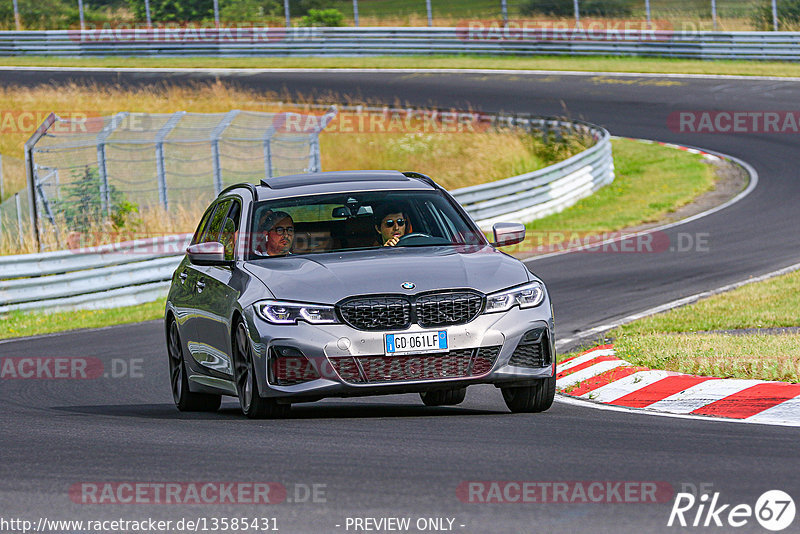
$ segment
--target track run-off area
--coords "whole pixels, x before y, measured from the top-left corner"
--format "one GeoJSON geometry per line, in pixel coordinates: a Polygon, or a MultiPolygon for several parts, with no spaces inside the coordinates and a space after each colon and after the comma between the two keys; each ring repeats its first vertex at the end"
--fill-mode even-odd
{"type": "MultiPolygon", "coordinates": [[[[720,517],[728,532],[727,511],[740,503],[753,507],[764,492],[776,489],[800,499],[799,428],[651,416],[557,401],[546,413],[508,415],[499,391],[490,386],[471,387],[462,406],[426,409],[416,395],[330,400],[294,406],[289,420],[246,421],[234,402],[226,402],[218,414],[181,414],[172,406],[162,323],[154,322],[0,342],[0,356],[83,356],[97,359],[97,378],[82,380],[3,380],[0,386],[0,509],[4,518],[49,519],[147,519],[274,518],[280,532],[360,532],[348,518],[411,518],[410,532],[448,529],[464,533],[580,531],[605,532],[677,532],[682,528],[667,525],[678,491],[718,493],[718,505],[731,505],[720,517]],[[96,505],[87,495],[124,484],[150,488],[171,483],[201,485],[206,482],[267,483],[280,502],[269,504],[238,501],[162,504],[111,499],[96,505]],[[536,482],[539,499],[521,499],[513,483],[536,482]],[[580,493],[593,483],[605,489],[596,502],[580,493]],[[499,487],[502,502],[481,502],[499,487]],[[556,487],[569,488],[557,498],[542,495],[556,487]]],[[[676,143],[728,154],[753,166],[760,181],[749,194],[722,210],[663,230],[672,245],[702,238],[705,247],[672,247],[652,252],[567,253],[529,261],[526,265],[546,282],[554,303],[558,338],[565,339],[673,301],[772,272],[800,262],[800,226],[797,133],[752,127],[756,131],[698,132],[674,119],[681,112],[790,112],[800,100],[798,80],[741,77],[571,73],[326,70],[226,70],[54,69],[1,67],[1,84],[26,86],[68,82],[128,85],[183,84],[218,80],[247,88],[306,98],[549,115],[583,119],[607,128],[613,135],[676,143]]],[[[754,516],[736,531],[764,531],[754,516]]],[[[394,531],[386,521],[373,531],[394,531]]],[[[697,505],[685,517],[694,522],[697,505]]]]}

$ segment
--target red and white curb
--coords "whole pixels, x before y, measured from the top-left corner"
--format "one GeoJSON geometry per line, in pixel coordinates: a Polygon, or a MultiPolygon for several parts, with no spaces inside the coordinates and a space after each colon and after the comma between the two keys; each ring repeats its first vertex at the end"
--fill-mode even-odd
{"type": "Polygon", "coordinates": [[[563,395],[628,408],[635,408],[672,414],[728,418],[747,422],[793,426],[800,426],[800,384],[738,379],[724,379],[656,370],[633,365],[617,357],[612,345],[603,345],[557,364],[557,387],[563,395]]]}

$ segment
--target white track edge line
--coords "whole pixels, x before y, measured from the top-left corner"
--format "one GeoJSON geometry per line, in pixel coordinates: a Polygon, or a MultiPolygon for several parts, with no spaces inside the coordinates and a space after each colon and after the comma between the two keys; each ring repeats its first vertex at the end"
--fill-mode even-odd
{"type": "MultiPolygon", "coordinates": [[[[552,257],[580,251],[587,249],[594,249],[612,243],[646,235],[688,223],[718,212],[738,202],[750,194],[756,187],[759,181],[758,173],[750,164],[738,158],[722,153],[704,149],[697,149],[707,153],[733,162],[743,167],[750,177],[748,186],[734,197],[719,205],[704,211],[677,221],[637,232],[626,234],[605,240],[601,242],[583,245],[536,256],[522,260],[525,264],[552,257]]],[[[632,140],[653,143],[659,142],[646,139],[634,139],[632,140]]],[[[680,147],[696,149],[697,148],[683,145],[674,145],[675,150],[680,147]]]]}
{"type": "Polygon", "coordinates": [[[710,421],[722,423],[740,423],[769,426],[800,427],[800,422],[795,423],[781,422],[767,422],[753,421],[746,419],[740,419],[684,414],[679,414],[641,409],[630,408],[596,402],[572,397],[559,393],[556,396],[555,401],[565,404],[594,409],[645,415],[704,421],[710,421]]]}
{"type": "Polygon", "coordinates": [[[786,267],[754,277],[747,279],[678,299],[625,317],[617,321],[598,326],[582,332],[571,338],[565,338],[558,341],[555,346],[560,346],[587,338],[618,327],[629,322],[689,304],[693,303],[703,298],[730,291],[746,285],[763,281],[788,273],[800,270],[800,263],[796,263],[786,267]]]}

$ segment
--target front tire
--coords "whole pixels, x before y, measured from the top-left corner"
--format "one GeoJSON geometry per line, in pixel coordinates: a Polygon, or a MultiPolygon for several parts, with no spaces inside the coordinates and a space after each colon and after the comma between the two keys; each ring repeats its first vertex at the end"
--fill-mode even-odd
{"type": "Polygon", "coordinates": [[[179,411],[186,412],[214,412],[219,409],[221,402],[221,396],[209,394],[195,393],[190,391],[178,328],[174,317],[169,324],[168,335],[168,348],[171,386],[174,402],[179,411]]]}
{"type": "Polygon", "coordinates": [[[290,409],[290,404],[278,404],[275,399],[261,397],[259,392],[252,352],[248,334],[242,319],[236,322],[234,338],[234,359],[236,386],[242,412],[246,416],[251,419],[259,419],[284,417],[290,409]]]}
{"type": "Polygon", "coordinates": [[[420,392],[421,399],[426,406],[448,406],[457,405],[464,401],[466,394],[466,387],[446,390],[437,390],[422,392],[420,392]]]}
{"type": "Polygon", "coordinates": [[[545,411],[551,407],[554,401],[556,381],[556,377],[552,377],[538,380],[530,386],[514,387],[509,387],[501,388],[504,400],[508,408],[514,413],[535,413],[545,411]]]}

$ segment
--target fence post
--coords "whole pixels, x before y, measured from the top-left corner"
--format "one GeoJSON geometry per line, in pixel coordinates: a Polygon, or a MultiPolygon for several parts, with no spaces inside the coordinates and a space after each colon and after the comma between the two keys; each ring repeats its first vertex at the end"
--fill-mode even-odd
{"type": "Polygon", "coordinates": [[[213,0],[213,6],[215,25],[218,29],[220,25],[219,8],[219,0],[213,0]]]}
{"type": "Polygon", "coordinates": [[[107,170],[105,146],[107,138],[114,132],[120,122],[128,116],[129,112],[121,112],[112,117],[110,121],[97,136],[97,152],[98,172],[100,180],[101,209],[106,212],[106,216],[110,216],[111,202],[107,170]]]}
{"type": "Polygon", "coordinates": [[[85,30],[85,24],[84,9],[83,0],[78,0],[79,16],[79,18],[81,30],[85,30]]]}
{"type": "Polygon", "coordinates": [[[777,5],[776,0],[772,0],[772,5],[773,27],[773,31],[778,31],[778,22],[777,5]]]}
{"type": "Polygon", "coordinates": [[[225,114],[223,118],[213,131],[211,136],[212,148],[213,174],[213,178],[215,193],[216,196],[223,190],[222,181],[220,160],[219,141],[222,134],[240,112],[240,110],[231,110],[225,114]]]}
{"type": "Polygon", "coordinates": [[[501,11],[503,23],[503,27],[507,27],[508,23],[508,17],[507,0],[501,0],[501,11]]]}
{"type": "Polygon", "coordinates": [[[311,135],[312,135],[310,146],[309,172],[321,172],[321,159],[319,141],[319,133],[331,122],[338,112],[338,108],[335,106],[330,106],[320,121],[319,126],[315,128],[311,135]]]}
{"type": "Polygon", "coordinates": [[[651,21],[651,11],[650,0],[645,0],[646,20],[649,27],[649,25],[651,21]]]}
{"type": "Polygon", "coordinates": [[[573,0],[574,7],[574,11],[576,27],[580,27],[580,17],[579,4],[579,0],[573,0]]]}
{"type": "Polygon", "coordinates": [[[147,27],[150,28],[152,27],[152,23],[150,5],[150,0],[144,0],[145,8],[146,19],[147,27]]]}
{"type": "Polygon", "coordinates": [[[272,124],[266,131],[265,135],[263,139],[263,150],[265,170],[265,178],[269,179],[273,177],[272,172],[272,160],[271,141],[275,130],[272,124]]]}
{"type": "Polygon", "coordinates": [[[285,22],[286,29],[291,27],[289,0],[284,0],[285,22]]]}
{"type": "Polygon", "coordinates": [[[18,241],[21,248],[24,246],[23,239],[23,232],[21,210],[19,198],[19,193],[15,193],[15,201],[17,218],[18,230],[18,241]]]}
{"type": "Polygon", "coordinates": [[[15,27],[17,31],[21,31],[21,20],[19,12],[18,4],[18,0],[13,0],[13,6],[15,23],[15,27]]]}
{"type": "Polygon", "coordinates": [[[33,153],[33,149],[40,139],[56,121],[57,117],[54,113],[50,113],[24,145],[25,151],[25,161],[26,175],[28,184],[29,208],[30,219],[34,237],[36,241],[38,250],[41,250],[41,243],[38,226],[38,215],[35,200],[36,196],[35,185],[35,173],[33,153]]]}
{"type": "Polygon", "coordinates": [[[432,28],[432,11],[431,0],[426,0],[427,20],[427,25],[432,28]]]}
{"type": "Polygon", "coordinates": [[[711,0],[711,11],[713,27],[714,30],[717,30],[718,25],[717,22],[717,17],[716,0],[711,0]]]}
{"type": "Polygon", "coordinates": [[[156,149],[156,157],[157,173],[159,200],[166,211],[168,208],[168,192],[165,171],[163,146],[165,138],[174,127],[186,113],[185,111],[179,111],[174,113],[157,134],[155,139],[156,149]]]}
{"type": "Polygon", "coordinates": [[[355,27],[359,27],[359,17],[358,4],[358,0],[353,0],[353,5],[354,21],[355,27]]]}

